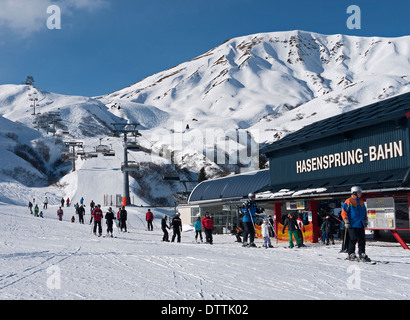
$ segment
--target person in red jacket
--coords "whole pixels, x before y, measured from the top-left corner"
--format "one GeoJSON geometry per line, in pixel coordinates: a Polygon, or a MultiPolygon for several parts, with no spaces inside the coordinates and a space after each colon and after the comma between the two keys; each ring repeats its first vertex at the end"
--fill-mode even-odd
{"type": "Polygon", "coordinates": [[[94,222],[94,226],[93,231],[94,235],[96,235],[97,227],[98,225],[98,229],[99,235],[97,236],[101,236],[102,234],[102,227],[101,223],[103,215],[103,213],[101,210],[101,206],[102,205],[98,204],[92,213],[92,215],[94,222]]]}
{"type": "Polygon", "coordinates": [[[206,243],[212,244],[213,242],[213,238],[212,234],[214,225],[213,221],[208,212],[206,212],[205,217],[202,219],[201,224],[205,231],[206,243]]]}
{"type": "Polygon", "coordinates": [[[146,214],[146,218],[148,231],[153,231],[153,225],[152,223],[154,218],[153,214],[149,208],[148,211],[146,214]]]}

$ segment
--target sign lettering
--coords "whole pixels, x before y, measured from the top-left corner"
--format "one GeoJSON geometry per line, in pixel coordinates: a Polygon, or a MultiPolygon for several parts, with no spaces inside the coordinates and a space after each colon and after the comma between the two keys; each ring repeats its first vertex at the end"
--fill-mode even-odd
{"type": "Polygon", "coordinates": [[[359,148],[352,150],[315,157],[304,160],[296,161],[296,172],[297,174],[342,167],[364,163],[367,159],[371,162],[396,158],[404,156],[402,140],[393,142],[386,143],[375,146],[370,146],[366,152],[359,148]]]}

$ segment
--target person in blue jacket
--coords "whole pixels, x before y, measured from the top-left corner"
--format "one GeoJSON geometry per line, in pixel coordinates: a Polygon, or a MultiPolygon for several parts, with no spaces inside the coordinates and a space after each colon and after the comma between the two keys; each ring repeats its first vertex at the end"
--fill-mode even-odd
{"type": "Polygon", "coordinates": [[[201,243],[203,242],[202,233],[201,219],[198,215],[198,217],[194,225],[195,231],[195,241],[198,242],[197,239],[199,234],[201,243]]]}
{"type": "Polygon", "coordinates": [[[368,223],[367,216],[367,212],[364,201],[362,198],[362,190],[359,186],[355,186],[351,188],[351,197],[344,202],[342,206],[342,210],[341,214],[343,218],[349,237],[349,241],[347,249],[348,251],[348,260],[360,260],[369,261],[369,259],[365,252],[366,239],[365,238],[365,229],[368,223]],[[356,257],[355,252],[355,248],[357,242],[358,246],[359,257],[356,257]]]}
{"type": "Polygon", "coordinates": [[[242,206],[243,220],[244,231],[243,234],[243,246],[256,247],[255,242],[254,244],[255,231],[256,213],[261,214],[264,210],[258,207],[256,202],[254,193],[250,193],[248,196],[248,201],[242,206]],[[248,235],[250,240],[249,244],[247,243],[248,239],[248,235]]]}

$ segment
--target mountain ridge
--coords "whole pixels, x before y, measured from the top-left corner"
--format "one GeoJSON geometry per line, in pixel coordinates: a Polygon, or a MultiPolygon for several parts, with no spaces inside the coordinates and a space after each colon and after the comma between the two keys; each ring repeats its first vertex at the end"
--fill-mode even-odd
{"type": "Polygon", "coordinates": [[[103,96],[87,97],[60,95],[24,85],[0,85],[0,112],[4,125],[0,133],[4,138],[0,148],[0,157],[7,165],[0,173],[0,191],[4,194],[0,200],[18,203],[23,196],[12,192],[37,195],[47,193],[56,200],[62,196],[84,196],[96,199],[92,192],[95,188],[85,185],[98,173],[108,187],[99,186],[98,190],[113,195],[121,192],[120,182],[110,183],[116,176],[120,180],[122,175],[117,172],[121,166],[123,149],[121,141],[110,137],[111,123],[121,121],[139,122],[142,136],[138,141],[144,152],[130,152],[130,160],[140,163],[143,172],[131,180],[133,194],[142,204],[147,202],[142,195],[147,193],[147,186],[152,186],[150,198],[169,198],[176,190],[185,191],[181,185],[158,181],[167,170],[180,173],[186,181],[194,179],[203,166],[208,177],[212,178],[223,173],[255,170],[259,168],[259,147],[275,141],[311,123],[397,95],[410,91],[410,36],[392,38],[325,35],[297,30],[284,32],[260,33],[231,39],[190,60],[141,80],[133,85],[103,96]],[[78,159],[78,172],[65,174],[56,186],[34,186],[30,173],[44,181],[48,178],[44,173],[55,170],[64,173],[70,166],[56,166],[62,147],[62,140],[84,140],[88,152],[100,143],[100,138],[117,152],[111,160],[100,157],[84,161],[78,159]],[[61,139],[50,137],[44,129],[35,129],[28,95],[36,89],[40,103],[35,113],[60,112],[63,122],[56,130],[61,139]],[[37,151],[49,149],[49,156],[43,159],[43,172],[14,153],[17,149],[37,151]],[[20,167],[24,175],[16,174],[20,167]],[[156,172],[149,176],[154,167],[156,172]]]}

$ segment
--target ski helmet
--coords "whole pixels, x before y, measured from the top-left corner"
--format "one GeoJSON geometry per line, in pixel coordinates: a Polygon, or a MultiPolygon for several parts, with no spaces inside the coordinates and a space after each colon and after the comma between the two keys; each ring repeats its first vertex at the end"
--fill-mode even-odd
{"type": "Polygon", "coordinates": [[[362,188],[358,186],[353,186],[351,189],[351,193],[353,194],[357,192],[362,192],[362,188]]]}
{"type": "Polygon", "coordinates": [[[255,198],[255,193],[249,193],[248,196],[249,199],[255,198]]]}

